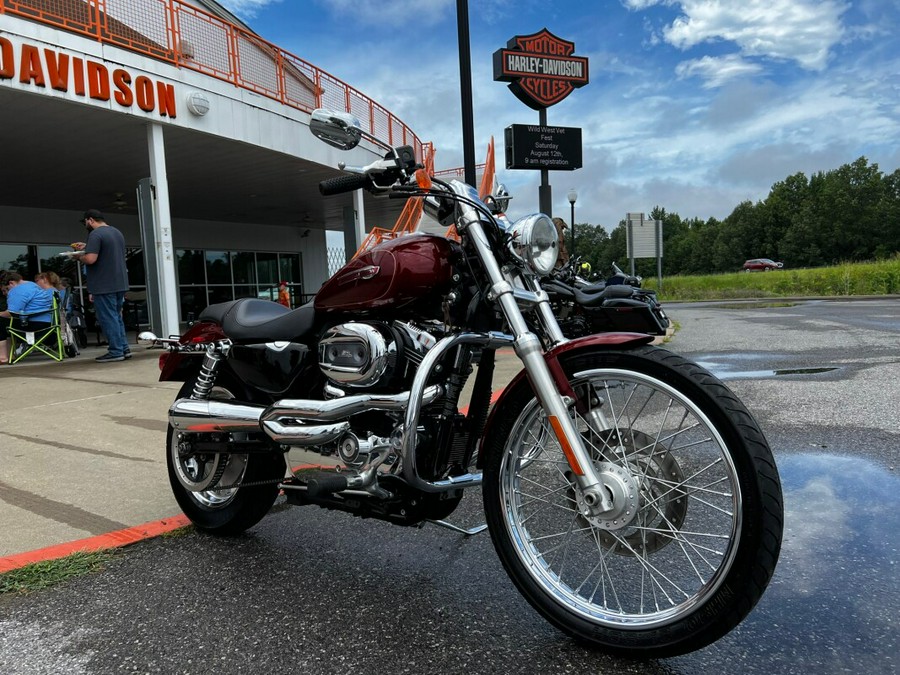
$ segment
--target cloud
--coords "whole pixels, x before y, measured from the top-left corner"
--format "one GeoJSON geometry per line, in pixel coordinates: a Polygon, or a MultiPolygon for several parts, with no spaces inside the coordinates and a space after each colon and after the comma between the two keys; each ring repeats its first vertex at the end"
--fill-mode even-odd
{"type": "Polygon", "coordinates": [[[680,79],[691,77],[699,77],[704,80],[704,88],[717,88],[730,80],[756,74],[762,71],[762,66],[748,62],[735,53],[721,57],[705,56],[701,58],[682,62],[678,64],[675,70],[676,76],[680,79]]]}
{"type": "Polygon", "coordinates": [[[758,56],[795,61],[807,70],[821,70],[826,66],[830,48],[842,40],[841,15],[848,9],[847,5],[836,0],[684,0],[680,3],[684,14],[663,31],[666,41],[681,49],[688,49],[701,43],[725,40],[737,43],[743,55],[758,56]]]}
{"type": "Polygon", "coordinates": [[[281,2],[283,0],[220,0],[220,4],[237,16],[246,19],[251,19],[257,16],[259,12],[267,7],[267,6],[281,2]]]}
{"type": "Polygon", "coordinates": [[[659,4],[672,4],[664,0],[622,0],[622,4],[628,9],[636,11],[644,10],[659,4]]]}
{"type": "Polygon", "coordinates": [[[682,14],[662,31],[664,41],[682,50],[687,50],[703,43],[731,42],[737,45],[742,56],[794,61],[807,70],[819,71],[826,67],[831,48],[840,43],[845,36],[845,30],[841,22],[842,15],[849,9],[849,5],[841,0],[622,0],[624,6],[631,11],[643,11],[655,6],[679,7],[682,14]]]}

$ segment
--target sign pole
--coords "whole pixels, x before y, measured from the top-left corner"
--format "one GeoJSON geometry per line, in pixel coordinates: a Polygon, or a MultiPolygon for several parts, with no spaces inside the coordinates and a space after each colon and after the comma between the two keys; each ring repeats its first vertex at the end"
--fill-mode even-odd
{"type": "Polygon", "coordinates": [[[461,94],[462,129],[464,160],[464,177],[466,183],[477,188],[476,179],[476,168],[474,142],[473,98],[472,84],[468,8],[467,0],[457,0],[458,42],[461,94]]]}
{"type": "Polygon", "coordinates": [[[658,276],[658,289],[662,291],[662,220],[656,220],[655,223],[657,232],[656,233],[657,274],[658,276]]]}
{"type": "MultiPolygon", "coordinates": [[[[551,217],[552,217],[552,188],[549,182],[549,170],[545,168],[541,168],[541,183],[539,189],[539,211],[551,217]]],[[[542,128],[547,126],[547,115],[546,108],[542,108],[539,112],[539,124],[542,128]]]]}

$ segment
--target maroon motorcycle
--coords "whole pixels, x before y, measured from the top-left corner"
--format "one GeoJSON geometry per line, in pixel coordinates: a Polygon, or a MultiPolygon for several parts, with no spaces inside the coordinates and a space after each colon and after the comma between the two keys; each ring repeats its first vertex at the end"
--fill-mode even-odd
{"type": "MultiPolygon", "coordinates": [[[[219,535],[236,535],[263,518],[282,491],[290,504],[321,506],[412,527],[434,522],[472,534],[447,522],[467,488],[481,487],[487,528],[510,579],[539,613],[567,634],[612,652],[641,658],[679,654],[706,646],[736,626],[755,607],[774,571],[782,536],[782,496],[772,452],[753,417],[729,389],[706,370],[665,349],[648,345],[651,336],[629,333],[595,334],[569,341],[561,331],[540,281],[553,271],[558,252],[555,226],[547,215],[535,214],[511,223],[497,221],[472,187],[458,181],[443,182],[423,176],[410,147],[397,147],[372,164],[320,184],[323,195],[362,189],[380,195],[424,199],[427,211],[444,225],[455,224],[461,242],[424,234],[407,235],[382,244],[351,261],[322,287],[311,304],[292,310],[265,300],[245,299],[210,306],[180,339],[142,338],[170,350],[161,358],[161,380],[185,382],[170,410],[166,455],[171,485],[180,506],[197,527],[219,535]],[[524,367],[491,406],[495,351],[511,347],[524,367]],[[471,394],[463,399],[463,387],[472,377],[471,394]]],[[[317,110],[309,123],[316,136],[337,148],[352,149],[365,134],[351,115],[317,110]]]]}

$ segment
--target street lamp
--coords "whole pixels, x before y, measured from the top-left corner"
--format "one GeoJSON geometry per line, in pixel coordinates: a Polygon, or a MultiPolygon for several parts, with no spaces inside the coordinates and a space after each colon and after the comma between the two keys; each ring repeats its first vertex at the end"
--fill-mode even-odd
{"type": "Polygon", "coordinates": [[[569,190],[567,197],[571,207],[571,223],[572,249],[570,253],[571,258],[575,256],[576,241],[575,236],[576,235],[575,228],[575,205],[578,196],[577,192],[574,188],[569,190]]]}

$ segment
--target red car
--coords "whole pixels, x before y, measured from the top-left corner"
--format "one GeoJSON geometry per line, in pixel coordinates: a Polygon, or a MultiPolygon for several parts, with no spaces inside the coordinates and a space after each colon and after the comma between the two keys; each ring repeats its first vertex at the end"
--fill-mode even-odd
{"type": "Polygon", "coordinates": [[[743,265],[742,269],[747,272],[754,271],[768,271],[781,269],[784,263],[765,258],[748,259],[743,265]]]}

